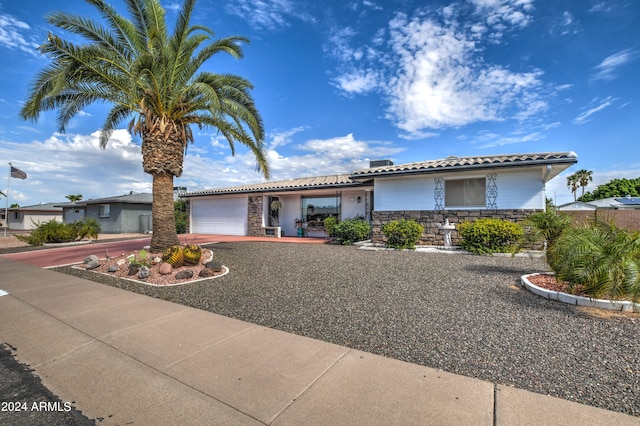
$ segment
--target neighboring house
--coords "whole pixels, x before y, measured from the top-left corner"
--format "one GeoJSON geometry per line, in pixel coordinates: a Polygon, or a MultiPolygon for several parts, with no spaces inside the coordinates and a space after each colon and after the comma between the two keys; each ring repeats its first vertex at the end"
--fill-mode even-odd
{"type": "MultiPolygon", "coordinates": [[[[37,205],[12,208],[8,208],[8,229],[17,230],[31,230],[36,228],[38,224],[47,222],[51,220],[62,221],[62,209],[55,203],[42,203],[37,205]]],[[[5,209],[2,209],[1,218],[2,227],[6,226],[5,209]]]]}
{"type": "Polygon", "coordinates": [[[640,197],[627,197],[613,197],[587,202],[573,202],[561,205],[556,208],[559,213],[571,215],[575,220],[580,219],[590,219],[597,217],[603,220],[612,222],[619,227],[636,231],[640,229],[640,197]]]}
{"type": "Polygon", "coordinates": [[[383,242],[382,225],[399,218],[415,219],[426,228],[420,243],[439,245],[443,244],[442,233],[437,226],[447,220],[453,223],[480,217],[494,217],[520,221],[532,212],[545,210],[545,183],[578,161],[574,152],[560,152],[472,157],[448,157],[444,159],[396,165],[387,160],[381,164],[372,162],[372,167],[346,175],[313,177],[186,193],[182,196],[190,201],[190,232],[244,235],[265,235],[278,225],[286,235],[298,235],[296,223],[302,223],[306,235],[322,234],[322,222],[328,215],[340,218],[361,217],[373,224],[372,239],[376,242],[383,242]],[[271,206],[280,207],[276,212],[271,206]]]}
{"type": "Polygon", "coordinates": [[[62,208],[65,223],[71,223],[77,220],[81,220],[86,217],[95,219],[101,224],[101,233],[142,233],[151,232],[152,193],[131,193],[126,195],[78,201],[74,203],[67,203],[57,204],[62,208]]]}

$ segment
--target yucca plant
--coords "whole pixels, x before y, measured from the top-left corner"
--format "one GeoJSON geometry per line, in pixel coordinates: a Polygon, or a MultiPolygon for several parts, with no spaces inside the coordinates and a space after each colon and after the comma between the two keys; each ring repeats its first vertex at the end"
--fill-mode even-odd
{"type": "Polygon", "coordinates": [[[591,297],[598,298],[619,299],[623,298],[638,301],[640,297],[640,233],[627,231],[619,228],[611,222],[604,221],[599,219],[593,219],[589,221],[579,223],[565,230],[550,250],[555,262],[554,269],[559,280],[567,280],[570,284],[570,290],[580,283],[584,286],[583,291],[591,297]]]}

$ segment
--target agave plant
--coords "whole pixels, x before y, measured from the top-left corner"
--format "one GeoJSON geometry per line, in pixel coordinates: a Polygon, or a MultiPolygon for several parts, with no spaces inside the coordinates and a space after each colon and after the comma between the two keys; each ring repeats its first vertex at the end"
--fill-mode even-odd
{"type": "Polygon", "coordinates": [[[628,231],[617,227],[613,223],[597,219],[579,223],[563,232],[551,249],[553,257],[556,261],[554,269],[559,280],[570,281],[570,291],[574,285],[580,284],[584,285],[583,291],[593,297],[614,299],[629,298],[636,302],[640,297],[640,233],[628,231]]]}

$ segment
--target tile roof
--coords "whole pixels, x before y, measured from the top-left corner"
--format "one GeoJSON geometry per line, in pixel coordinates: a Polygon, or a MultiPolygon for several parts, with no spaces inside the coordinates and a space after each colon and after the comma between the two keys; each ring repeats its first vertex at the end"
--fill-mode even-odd
{"type": "Polygon", "coordinates": [[[532,165],[559,164],[572,164],[577,162],[577,155],[573,152],[560,152],[558,153],[543,153],[464,157],[451,156],[444,159],[385,166],[366,169],[357,171],[351,174],[309,177],[238,186],[188,192],[179,196],[186,198],[210,195],[254,193],[266,192],[349,187],[356,187],[362,185],[364,181],[380,176],[397,175],[411,173],[425,173],[473,169],[492,168],[504,166],[510,167],[532,165]]]}
{"type": "Polygon", "coordinates": [[[342,175],[336,175],[307,177],[287,180],[275,181],[271,181],[255,184],[205,190],[189,192],[185,194],[181,194],[181,197],[189,197],[209,195],[230,194],[283,191],[288,191],[310,189],[333,188],[361,186],[362,184],[351,179],[347,173],[342,175]]]}
{"type": "Polygon", "coordinates": [[[573,152],[552,152],[548,153],[513,154],[486,156],[473,156],[463,157],[451,156],[443,159],[384,166],[356,171],[350,176],[355,180],[388,175],[431,173],[435,172],[502,167],[508,167],[534,165],[541,165],[559,163],[572,164],[577,162],[577,155],[573,152]]]}
{"type": "Polygon", "coordinates": [[[55,203],[43,203],[35,205],[29,206],[24,206],[9,208],[9,210],[18,211],[41,211],[62,212],[62,209],[55,203]]]}
{"type": "Polygon", "coordinates": [[[117,196],[108,197],[96,199],[81,200],[74,203],[70,202],[64,203],[59,203],[55,206],[64,207],[69,207],[78,206],[83,207],[89,204],[106,203],[119,203],[142,204],[152,204],[153,198],[152,193],[135,193],[131,194],[128,194],[117,196]]]}

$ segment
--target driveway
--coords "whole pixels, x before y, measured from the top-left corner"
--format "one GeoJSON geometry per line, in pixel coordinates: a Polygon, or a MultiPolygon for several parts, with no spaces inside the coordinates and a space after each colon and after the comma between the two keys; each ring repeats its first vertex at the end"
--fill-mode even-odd
{"type": "MultiPolygon", "coordinates": [[[[137,251],[150,244],[151,237],[121,241],[108,241],[102,242],[98,240],[88,244],[70,245],[62,245],[58,247],[45,248],[38,250],[0,255],[2,257],[44,268],[74,264],[82,262],[85,257],[94,254],[101,258],[137,251]]],[[[307,238],[285,237],[281,238],[265,237],[251,237],[220,235],[192,234],[180,234],[179,239],[182,244],[207,244],[225,242],[256,241],[290,243],[325,244],[327,240],[316,238],[307,238]]]]}

